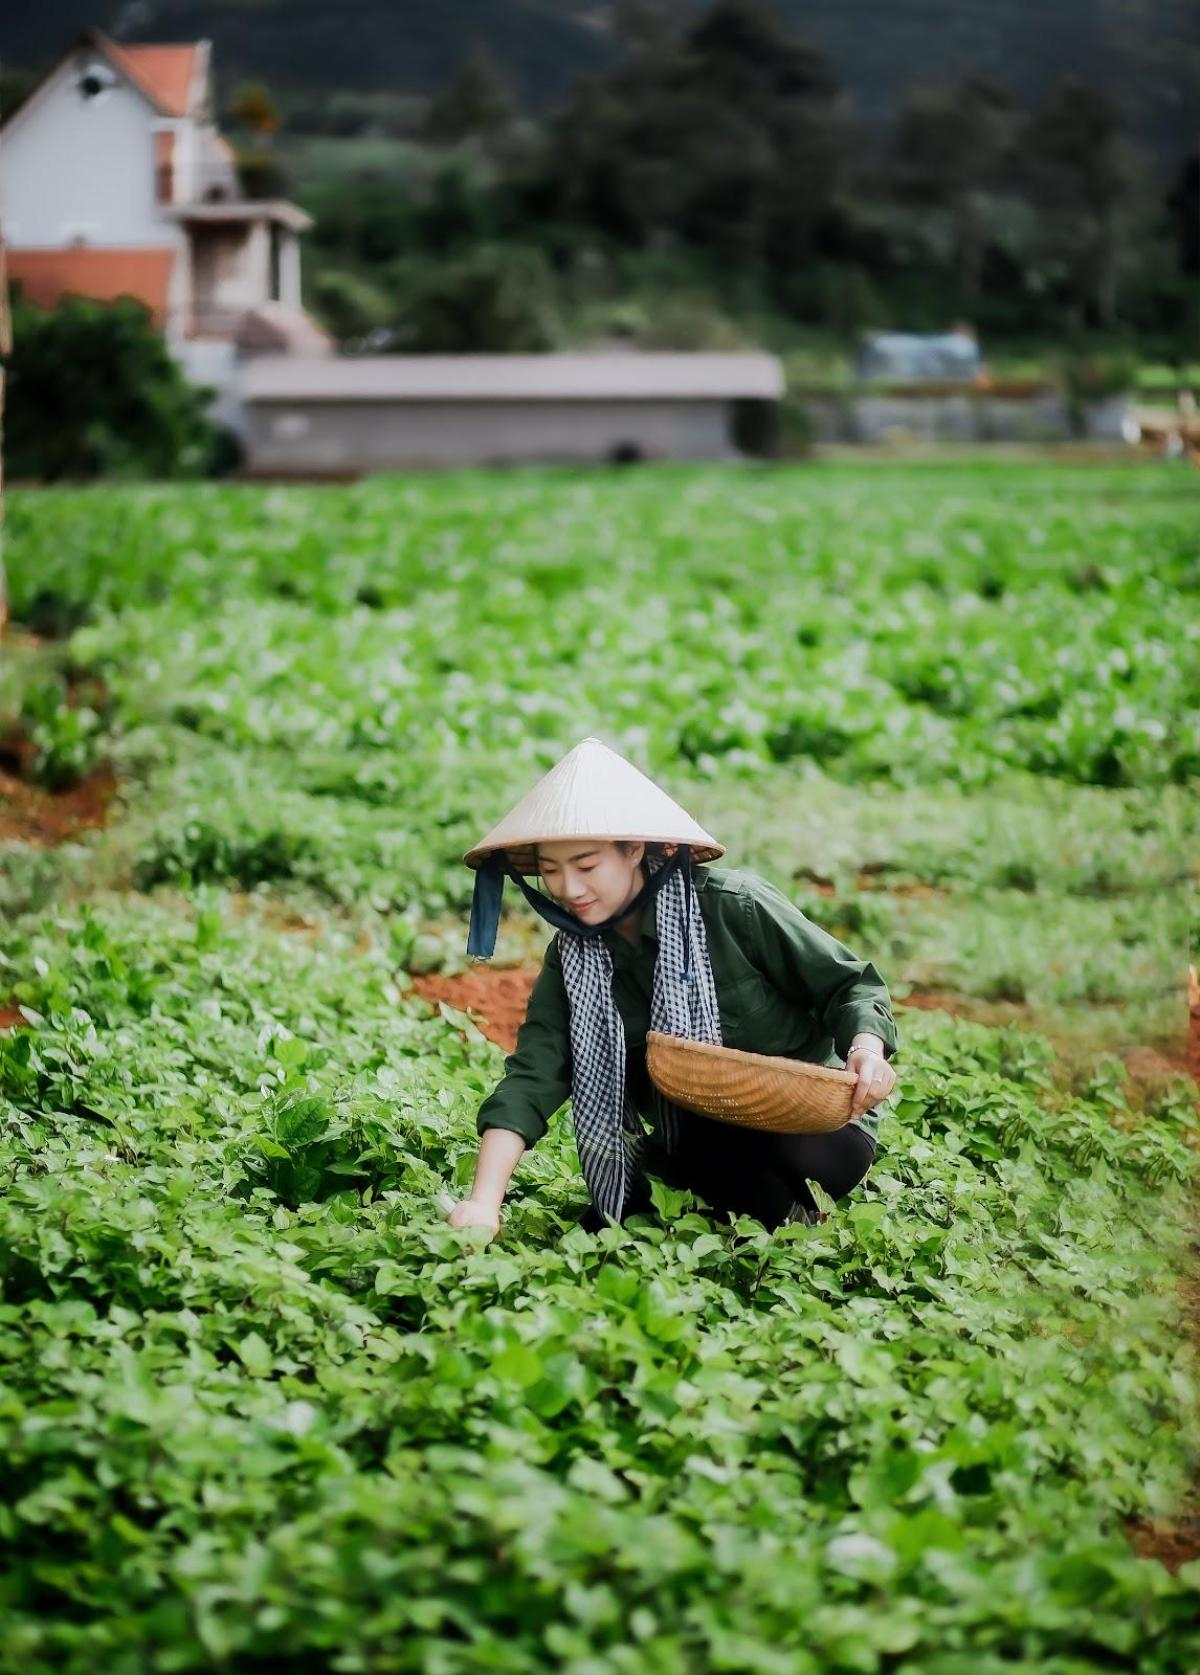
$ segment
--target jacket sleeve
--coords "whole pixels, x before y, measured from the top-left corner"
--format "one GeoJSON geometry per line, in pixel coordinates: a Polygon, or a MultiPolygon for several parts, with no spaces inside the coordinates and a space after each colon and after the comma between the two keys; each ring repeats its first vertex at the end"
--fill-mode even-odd
{"type": "Polygon", "coordinates": [[[857,958],[847,946],[807,918],[798,907],[767,881],[756,880],[755,889],[745,892],[750,957],[777,988],[812,1010],[832,1039],[836,1053],[845,1060],[855,1034],[869,1031],[883,1040],[885,1060],[897,1057],[898,1037],[887,986],[873,963],[857,958]]]}
{"type": "Polygon", "coordinates": [[[515,1048],[506,1061],[503,1077],[478,1110],[476,1128],[480,1136],[491,1126],[517,1132],[531,1148],[546,1132],[549,1120],[564,1103],[571,1091],[571,1064],[569,1012],[556,939],[547,948],[543,966],[531,992],[526,1017],[518,1032],[515,1048]]]}

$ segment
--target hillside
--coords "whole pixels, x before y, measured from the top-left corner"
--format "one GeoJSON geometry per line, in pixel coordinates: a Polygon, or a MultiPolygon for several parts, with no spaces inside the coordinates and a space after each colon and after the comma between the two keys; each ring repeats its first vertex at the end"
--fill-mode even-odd
{"type": "MultiPolygon", "coordinates": [[[[580,74],[604,65],[612,56],[611,8],[592,0],[459,0],[450,8],[431,0],[406,0],[401,23],[392,0],[344,0],[336,9],[319,0],[47,0],[38,7],[13,11],[0,26],[0,62],[40,68],[81,28],[95,23],[132,41],[210,36],[216,42],[218,75],[225,87],[252,73],[286,95],[345,90],[427,93],[443,83],[470,45],[486,45],[534,105],[551,102],[580,74]]],[[[1200,10],[1189,0],[930,0],[910,0],[900,9],[890,0],[777,0],[780,12],[828,55],[866,119],[886,118],[911,85],[979,69],[1032,100],[1058,75],[1071,70],[1109,91],[1125,109],[1134,132],[1166,162],[1175,162],[1194,141],[1191,119],[1200,90],[1200,10]]],[[[680,0],[680,13],[696,8],[696,0],[680,0]]]]}

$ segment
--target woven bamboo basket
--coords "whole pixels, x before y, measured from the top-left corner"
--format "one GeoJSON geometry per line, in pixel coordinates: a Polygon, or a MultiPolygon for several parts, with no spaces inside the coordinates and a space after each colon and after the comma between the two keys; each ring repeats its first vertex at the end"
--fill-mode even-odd
{"type": "Polygon", "coordinates": [[[857,1076],[849,1071],[781,1057],[747,1052],[650,1031],[647,1036],[647,1066],[651,1079],[664,1096],[686,1109],[736,1126],[781,1133],[830,1132],[848,1123],[857,1076]]]}

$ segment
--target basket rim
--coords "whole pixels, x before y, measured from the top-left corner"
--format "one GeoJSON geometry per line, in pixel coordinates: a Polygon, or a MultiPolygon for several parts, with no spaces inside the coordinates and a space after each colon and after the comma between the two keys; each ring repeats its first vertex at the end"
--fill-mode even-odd
{"type": "Polygon", "coordinates": [[[660,1044],[669,1048],[683,1048],[696,1055],[725,1062],[738,1063],[757,1070],[771,1070],[818,1081],[824,1081],[846,1086],[857,1085],[858,1077],[854,1072],[778,1055],[769,1055],[671,1035],[651,1029],[646,1036],[647,1047],[660,1044]]]}

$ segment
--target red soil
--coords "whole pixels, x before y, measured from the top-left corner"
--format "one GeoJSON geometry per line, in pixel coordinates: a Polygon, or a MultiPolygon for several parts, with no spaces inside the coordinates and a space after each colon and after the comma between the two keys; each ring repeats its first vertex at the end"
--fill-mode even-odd
{"type": "Polygon", "coordinates": [[[1136,1047],[1124,1051],[1122,1055],[1129,1075],[1136,1082],[1157,1082],[1176,1075],[1191,1075],[1200,1083],[1200,1061],[1194,1062],[1182,1051],[1169,1051],[1148,1047],[1136,1047]]]}
{"type": "MultiPolygon", "coordinates": [[[[102,827],[106,824],[109,804],[117,788],[116,776],[110,764],[102,762],[74,788],[56,793],[26,782],[19,773],[10,773],[0,766],[0,842],[17,842],[40,848],[51,847],[69,839],[82,829],[102,827]]],[[[2,740],[2,757],[23,767],[28,759],[11,740],[2,740]]]]}
{"type": "Polygon", "coordinates": [[[433,1004],[442,1001],[469,1014],[482,1033],[509,1053],[515,1046],[517,1031],[525,1015],[529,995],[540,968],[536,966],[494,969],[482,966],[457,976],[434,974],[412,976],[413,987],[420,996],[433,1004]]]}
{"type": "Polygon", "coordinates": [[[899,1006],[924,1010],[943,1010],[955,1016],[963,1015],[972,1006],[969,998],[955,991],[935,989],[923,990],[915,989],[903,1000],[897,999],[895,1004],[899,1006]]]}
{"type": "MultiPolygon", "coordinates": [[[[881,891],[900,897],[944,896],[949,893],[944,887],[919,881],[898,882],[889,880],[891,869],[887,863],[869,862],[863,864],[856,876],[854,887],[856,891],[881,891]]],[[[808,884],[815,893],[824,897],[835,896],[837,887],[834,880],[810,868],[800,868],[792,874],[794,879],[808,884]]]]}
{"type": "Polygon", "coordinates": [[[897,881],[891,876],[897,869],[884,862],[867,862],[862,864],[856,877],[855,888],[859,892],[876,890],[903,897],[946,896],[949,892],[945,887],[921,881],[897,881]]]}
{"type": "MultiPolygon", "coordinates": [[[[0,731],[0,842],[17,842],[44,849],[68,840],[79,830],[101,827],[107,823],[108,806],[117,788],[117,778],[109,762],[101,762],[70,790],[52,791],[33,783],[31,776],[35,744],[18,725],[0,731]]],[[[110,700],[104,680],[97,676],[71,671],[67,678],[66,702],[73,707],[87,704],[103,712],[110,700]]],[[[37,647],[48,642],[41,636],[25,633],[8,637],[15,642],[37,647]]]]}
{"type": "Polygon", "coordinates": [[[1134,1550],[1139,1556],[1157,1559],[1173,1574],[1184,1564],[1200,1557],[1200,1516],[1159,1520],[1130,1520],[1125,1527],[1134,1550]]]}

